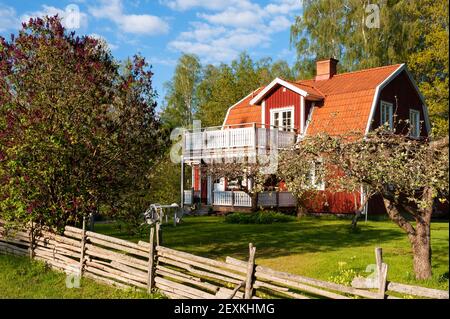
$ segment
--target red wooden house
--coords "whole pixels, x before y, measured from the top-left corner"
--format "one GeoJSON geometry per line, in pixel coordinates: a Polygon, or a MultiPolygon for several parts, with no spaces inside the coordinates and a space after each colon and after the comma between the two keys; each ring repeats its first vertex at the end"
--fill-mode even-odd
{"type": "MultiPolygon", "coordinates": [[[[234,181],[208,176],[204,167],[212,161],[235,157],[244,154],[248,156],[270,152],[270,147],[283,148],[289,147],[306,135],[326,132],[334,136],[351,132],[360,132],[365,135],[371,130],[386,123],[392,127],[400,120],[409,120],[411,125],[410,134],[416,138],[428,136],[430,129],[428,114],[423,98],[405,64],[391,65],[347,73],[337,74],[337,59],[317,61],[317,74],[313,80],[288,81],[277,78],[265,87],[260,87],[229,108],[222,126],[217,128],[204,128],[186,132],[183,137],[183,149],[182,168],[185,164],[192,166],[192,187],[188,189],[182,185],[183,193],[182,204],[187,205],[197,202],[211,207],[217,211],[240,211],[251,207],[251,200],[244,189],[252,187],[252,180],[244,178],[234,181]]],[[[325,183],[317,183],[321,194],[320,199],[310,204],[309,211],[316,213],[333,213],[337,214],[354,213],[355,201],[363,201],[363,191],[357,195],[327,191],[325,183]]],[[[268,187],[266,191],[258,194],[257,206],[283,208],[295,206],[295,200],[282,183],[268,187]]],[[[384,206],[375,199],[369,202],[366,212],[373,213],[384,213],[384,206]]],[[[395,129],[402,130],[398,125],[395,129]]]]}

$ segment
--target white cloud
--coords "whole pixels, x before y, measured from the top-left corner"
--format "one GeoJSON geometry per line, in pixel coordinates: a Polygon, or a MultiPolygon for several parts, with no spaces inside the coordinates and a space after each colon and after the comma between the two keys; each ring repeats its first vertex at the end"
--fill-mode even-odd
{"type": "Polygon", "coordinates": [[[301,4],[299,0],[280,0],[279,2],[273,3],[268,4],[265,8],[265,11],[270,14],[289,14],[294,12],[298,14],[298,12],[301,8],[301,4]]]}
{"type": "Polygon", "coordinates": [[[89,7],[90,14],[97,18],[104,18],[112,21],[125,33],[148,35],[152,35],[166,33],[169,31],[169,27],[168,23],[159,17],[147,14],[125,14],[123,10],[122,0],[100,0],[101,5],[98,7],[89,7]]]}
{"type": "Polygon", "coordinates": [[[208,41],[220,35],[224,34],[228,30],[222,26],[215,27],[217,26],[212,26],[206,23],[198,22],[191,23],[194,29],[189,31],[185,31],[180,33],[179,38],[190,40],[195,40],[201,42],[208,41]]]}
{"type": "Polygon", "coordinates": [[[200,17],[211,23],[216,24],[235,27],[253,27],[256,25],[260,25],[262,16],[260,15],[258,11],[253,11],[249,10],[243,11],[239,9],[235,8],[230,8],[219,13],[210,15],[206,14],[199,14],[199,18],[200,17]]]}
{"type": "Polygon", "coordinates": [[[289,29],[293,22],[296,15],[300,14],[301,5],[299,0],[275,0],[264,6],[248,0],[224,0],[220,1],[184,0],[172,0],[163,2],[174,10],[186,10],[195,7],[200,7],[208,12],[196,12],[200,21],[191,22],[189,30],[180,33],[177,38],[169,43],[168,47],[172,50],[196,54],[206,63],[228,62],[234,58],[241,52],[246,50],[269,47],[274,34],[289,29]]]}
{"type": "Polygon", "coordinates": [[[269,22],[269,26],[270,30],[271,33],[281,31],[290,28],[291,24],[292,26],[292,21],[291,21],[287,18],[284,16],[276,16],[269,22]]]}
{"type": "Polygon", "coordinates": [[[17,17],[15,9],[11,7],[0,4],[0,32],[5,32],[5,31],[17,28],[20,24],[20,22],[18,18],[17,17]]]}
{"type": "Polygon", "coordinates": [[[235,7],[245,8],[252,5],[249,0],[160,0],[161,4],[165,5],[174,10],[183,11],[188,10],[194,8],[201,8],[211,10],[222,10],[232,6],[235,7]]]}
{"type": "Polygon", "coordinates": [[[233,59],[242,51],[258,46],[264,46],[264,43],[271,40],[267,36],[261,33],[257,34],[243,29],[237,29],[235,30],[229,30],[224,33],[221,32],[211,37],[206,41],[200,41],[200,39],[190,37],[196,33],[193,33],[189,36],[184,38],[180,37],[176,40],[169,43],[169,48],[178,51],[195,54],[201,57],[204,62],[215,64],[219,62],[227,62],[233,59]]]}
{"type": "Polygon", "coordinates": [[[21,22],[28,22],[32,18],[38,17],[53,16],[58,15],[61,19],[62,24],[67,28],[72,29],[80,29],[78,28],[86,29],[88,24],[88,18],[87,14],[79,10],[78,6],[67,6],[66,8],[62,9],[51,6],[46,5],[42,5],[42,10],[31,12],[27,12],[23,14],[20,18],[21,22]],[[74,8],[77,11],[73,11],[74,8]]]}

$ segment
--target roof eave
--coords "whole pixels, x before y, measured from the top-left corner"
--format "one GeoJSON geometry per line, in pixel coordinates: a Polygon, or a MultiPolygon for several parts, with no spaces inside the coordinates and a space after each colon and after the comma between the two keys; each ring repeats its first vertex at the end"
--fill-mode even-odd
{"type": "Polygon", "coordinates": [[[250,101],[250,105],[257,105],[262,102],[262,101],[267,94],[277,85],[281,85],[305,97],[309,96],[310,94],[292,84],[277,77],[263,90],[256,96],[250,101]]]}

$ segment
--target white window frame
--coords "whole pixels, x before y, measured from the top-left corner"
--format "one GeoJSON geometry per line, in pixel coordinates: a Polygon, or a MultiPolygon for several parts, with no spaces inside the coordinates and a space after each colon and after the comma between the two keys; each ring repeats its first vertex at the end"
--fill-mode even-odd
{"type": "Polygon", "coordinates": [[[380,103],[380,126],[382,126],[386,123],[388,122],[390,131],[391,130],[393,130],[393,104],[389,102],[381,100],[380,103]],[[385,118],[386,114],[385,110],[387,109],[387,114],[388,118],[387,119],[385,118]]]}
{"type": "MultiPolygon", "coordinates": [[[[289,107],[275,108],[270,109],[270,123],[271,127],[274,127],[275,121],[275,117],[274,119],[275,113],[280,113],[280,116],[279,114],[280,117],[281,113],[289,111],[291,112],[291,127],[289,128],[284,128],[289,131],[293,131],[295,127],[295,110],[294,106],[287,106],[289,107]]],[[[278,126],[280,130],[282,130],[282,126],[278,126]]]]}
{"type": "Polygon", "coordinates": [[[313,162],[311,166],[310,177],[311,175],[311,183],[317,191],[318,190],[324,191],[325,189],[325,182],[323,178],[321,180],[317,180],[316,173],[316,166],[319,162],[321,166],[322,164],[323,166],[323,160],[321,159],[318,160],[313,162]]]}
{"type": "Polygon", "coordinates": [[[420,136],[420,111],[419,111],[415,109],[411,109],[409,110],[410,130],[410,136],[414,138],[419,138],[420,136]],[[417,116],[416,117],[416,122],[413,122],[413,115],[417,116]],[[414,127],[414,131],[413,130],[414,127]]]}

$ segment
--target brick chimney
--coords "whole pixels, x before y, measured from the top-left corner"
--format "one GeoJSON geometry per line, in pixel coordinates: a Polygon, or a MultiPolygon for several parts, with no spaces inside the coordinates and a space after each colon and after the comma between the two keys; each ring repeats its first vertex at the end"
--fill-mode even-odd
{"type": "Polygon", "coordinates": [[[332,58],[324,60],[316,61],[316,75],[315,80],[317,81],[326,80],[332,78],[336,73],[337,75],[337,64],[339,61],[333,58],[332,58]]]}

